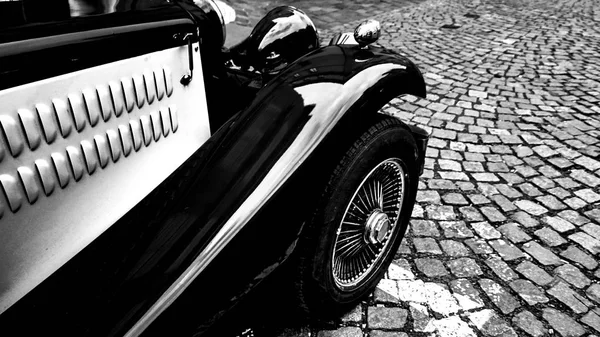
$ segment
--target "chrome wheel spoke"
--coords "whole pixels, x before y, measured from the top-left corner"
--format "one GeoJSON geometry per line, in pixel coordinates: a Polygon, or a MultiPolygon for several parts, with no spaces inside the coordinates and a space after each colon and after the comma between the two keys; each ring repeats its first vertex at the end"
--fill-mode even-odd
{"type": "Polygon", "coordinates": [[[399,159],[391,158],[380,163],[365,177],[350,200],[338,229],[333,254],[332,274],[337,285],[343,288],[351,288],[356,287],[380,264],[395,230],[396,222],[400,215],[402,200],[405,192],[404,179],[404,170],[399,159]]]}

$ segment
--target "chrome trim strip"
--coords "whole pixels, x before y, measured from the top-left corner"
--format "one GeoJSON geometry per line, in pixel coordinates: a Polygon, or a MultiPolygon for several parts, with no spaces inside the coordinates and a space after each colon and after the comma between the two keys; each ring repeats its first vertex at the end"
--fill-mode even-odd
{"type": "Polygon", "coordinates": [[[187,24],[191,23],[189,19],[172,19],[169,20],[113,27],[74,33],[36,38],[12,42],[4,43],[0,49],[0,57],[5,57],[14,55],[18,53],[24,53],[50,47],[72,43],[73,40],[81,37],[89,40],[110,35],[114,35],[132,32],[135,32],[177,25],[187,24]]]}
{"type": "Polygon", "coordinates": [[[323,139],[343,116],[346,111],[361,97],[363,93],[391,71],[397,69],[406,69],[401,65],[389,63],[373,66],[354,76],[343,85],[335,83],[324,82],[306,85],[294,89],[303,97],[305,105],[316,104],[311,113],[311,117],[301,132],[252,193],[228,220],[206,247],[185,271],[165,292],[157,301],[125,335],[127,337],[139,336],[155,319],[171,305],[208,265],[243,228],[258,211],[275,193],[308,157],[323,139]]]}

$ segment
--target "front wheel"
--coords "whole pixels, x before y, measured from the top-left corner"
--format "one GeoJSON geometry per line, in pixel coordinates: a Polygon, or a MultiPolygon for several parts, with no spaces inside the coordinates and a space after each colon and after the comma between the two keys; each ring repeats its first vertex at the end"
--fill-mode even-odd
{"type": "Polygon", "coordinates": [[[414,205],[418,179],[416,159],[417,148],[411,134],[401,122],[391,118],[382,118],[361,135],[347,151],[332,174],[325,188],[319,205],[302,241],[296,283],[297,292],[301,303],[311,317],[326,319],[333,318],[354,305],[373,290],[389,266],[404,235],[414,205]]]}

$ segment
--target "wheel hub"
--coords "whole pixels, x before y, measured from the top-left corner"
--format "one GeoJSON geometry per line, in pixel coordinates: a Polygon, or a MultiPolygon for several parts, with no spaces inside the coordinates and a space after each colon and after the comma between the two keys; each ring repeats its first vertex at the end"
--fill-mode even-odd
{"type": "Polygon", "coordinates": [[[346,208],[345,212],[337,231],[332,257],[332,272],[336,285],[345,290],[354,289],[367,280],[373,271],[377,269],[389,252],[389,246],[397,230],[404,195],[407,191],[405,184],[405,171],[398,158],[390,158],[383,161],[370,171],[359,185],[346,208]]]}
{"type": "Polygon", "coordinates": [[[364,238],[367,243],[375,244],[382,243],[387,235],[391,227],[388,215],[381,211],[382,210],[377,209],[372,213],[367,220],[366,225],[365,236],[364,238]]]}

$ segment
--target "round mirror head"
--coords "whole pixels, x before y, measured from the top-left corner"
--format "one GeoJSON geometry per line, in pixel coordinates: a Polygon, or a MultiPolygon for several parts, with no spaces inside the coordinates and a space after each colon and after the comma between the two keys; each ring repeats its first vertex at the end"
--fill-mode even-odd
{"type": "Polygon", "coordinates": [[[366,20],[357,26],[354,32],[354,38],[358,43],[362,47],[373,43],[379,39],[380,35],[380,30],[381,30],[379,21],[374,20],[366,20]]]}

